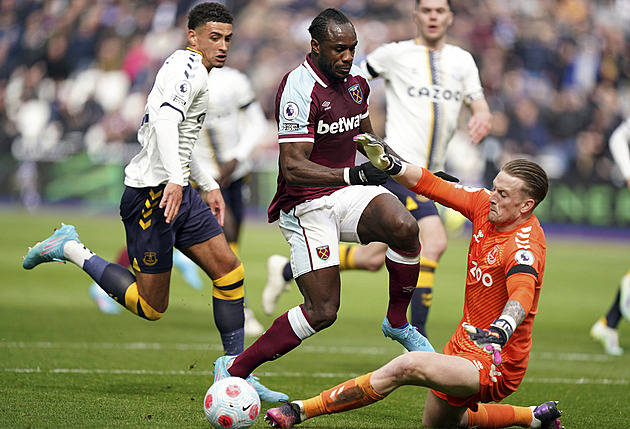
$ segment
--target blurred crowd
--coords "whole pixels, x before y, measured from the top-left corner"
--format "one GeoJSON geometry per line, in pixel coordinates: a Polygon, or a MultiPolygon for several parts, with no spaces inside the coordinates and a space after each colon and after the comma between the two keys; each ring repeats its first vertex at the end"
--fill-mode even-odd
{"type": "MultiPolygon", "coordinates": [[[[504,160],[517,154],[531,157],[543,164],[553,179],[587,182],[619,181],[607,150],[607,138],[618,123],[630,113],[630,0],[452,0],[455,17],[448,41],[470,51],[475,56],[495,122],[490,136],[480,147],[467,148],[463,133],[453,145],[453,168],[468,173],[486,186],[504,160]],[[477,162],[471,163],[469,153],[473,153],[477,162]]],[[[0,0],[0,160],[12,159],[17,167],[0,174],[14,174],[23,188],[37,175],[37,162],[61,160],[84,150],[95,163],[117,162],[123,164],[138,150],[135,135],[142,116],[145,98],[157,70],[168,55],[185,46],[186,13],[198,1],[136,0],[0,0]]],[[[235,16],[234,36],[227,64],[249,75],[269,120],[273,121],[274,95],[282,76],[302,61],[309,48],[308,24],[319,11],[330,6],[343,10],[355,24],[359,38],[356,62],[382,43],[415,37],[416,29],[411,17],[415,0],[234,0],[225,2],[235,16]]],[[[383,87],[375,81],[371,103],[375,130],[382,133],[383,87]]],[[[267,146],[272,152],[276,143],[271,135],[267,146]]]]}

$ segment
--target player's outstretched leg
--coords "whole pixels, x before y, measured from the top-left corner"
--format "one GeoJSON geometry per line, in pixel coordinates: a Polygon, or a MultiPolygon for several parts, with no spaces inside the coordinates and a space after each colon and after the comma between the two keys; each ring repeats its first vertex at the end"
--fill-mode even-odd
{"type": "MultiPolygon", "coordinates": [[[[269,389],[260,382],[258,377],[250,374],[246,379],[256,390],[261,400],[269,402],[286,402],[290,399],[286,394],[269,389]]],[[[214,363],[214,383],[224,378],[231,377],[231,375],[228,370],[230,363],[234,358],[234,356],[220,356],[214,363]]]]}
{"type": "Polygon", "coordinates": [[[558,401],[548,401],[538,406],[529,407],[532,408],[534,419],[529,428],[552,429],[560,429],[565,428],[563,427],[559,418],[563,412],[557,408],[558,401]]]}
{"type": "Polygon", "coordinates": [[[386,316],[382,323],[382,330],[384,335],[400,343],[409,351],[420,351],[435,352],[435,350],[427,338],[422,335],[414,326],[408,323],[398,328],[392,328],[386,316]]]}
{"type": "Polygon", "coordinates": [[[281,255],[273,255],[268,258],[266,265],[267,271],[267,282],[262,294],[262,306],[265,314],[270,315],[274,312],[279,296],[285,291],[290,290],[290,279],[286,278],[285,273],[290,267],[288,258],[281,255]]]}
{"type": "Polygon", "coordinates": [[[42,263],[57,261],[56,262],[66,263],[67,259],[64,255],[64,246],[70,241],[74,241],[81,243],[75,228],[73,225],[66,225],[62,223],[61,228],[55,230],[51,236],[30,248],[27,254],[23,259],[23,268],[29,270],[42,263]]]}
{"type": "Polygon", "coordinates": [[[302,414],[299,404],[299,401],[283,404],[281,407],[269,409],[263,419],[271,426],[277,428],[290,428],[302,422],[301,414],[302,414]]]}

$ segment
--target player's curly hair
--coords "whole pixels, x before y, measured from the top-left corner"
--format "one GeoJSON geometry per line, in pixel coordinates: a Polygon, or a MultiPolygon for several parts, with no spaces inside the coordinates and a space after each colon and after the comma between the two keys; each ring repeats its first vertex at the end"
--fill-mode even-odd
{"type": "Polygon", "coordinates": [[[188,13],[188,29],[195,29],[206,24],[208,22],[216,22],[232,24],[233,20],[233,17],[228,9],[221,4],[214,2],[205,2],[197,5],[188,13]]]}
{"type": "Polygon", "coordinates": [[[353,25],[352,24],[348,17],[342,12],[334,8],[327,8],[318,14],[313,20],[308,30],[312,38],[320,43],[326,40],[329,36],[329,25],[331,22],[338,25],[347,24],[353,25]]]}
{"type": "Polygon", "coordinates": [[[534,162],[526,159],[515,159],[505,163],[501,170],[511,176],[522,179],[524,183],[523,191],[527,196],[532,198],[535,202],[534,208],[544,199],[548,191],[549,183],[548,177],[544,169],[534,162]]]}

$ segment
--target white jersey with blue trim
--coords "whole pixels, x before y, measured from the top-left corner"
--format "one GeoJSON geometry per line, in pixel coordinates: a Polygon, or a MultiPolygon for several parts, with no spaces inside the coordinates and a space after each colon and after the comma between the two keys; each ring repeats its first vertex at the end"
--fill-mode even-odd
{"type": "Polygon", "coordinates": [[[145,113],[137,136],[142,148],[125,169],[125,185],[136,188],[151,187],[171,181],[165,165],[180,165],[184,185],[188,185],[190,174],[189,164],[192,151],[203,123],[207,108],[207,83],[208,71],[202,63],[202,55],[196,51],[187,49],[174,52],[165,62],[158,72],[145,106],[145,113]],[[178,160],[162,160],[158,148],[155,124],[161,106],[167,106],[175,110],[181,117],[178,126],[178,140],[171,143],[178,146],[178,160]]]}
{"type": "Polygon", "coordinates": [[[384,77],[386,87],[386,112],[385,139],[395,152],[409,162],[433,170],[443,170],[445,165],[446,146],[456,130],[462,105],[484,97],[477,67],[471,54],[457,46],[446,44],[441,50],[433,51],[418,43],[415,39],[381,45],[367,56],[360,65],[369,78],[384,77]]]}
{"type": "Polygon", "coordinates": [[[234,159],[238,161],[237,165],[231,177],[234,180],[240,179],[251,171],[251,155],[266,135],[269,127],[263,110],[258,102],[250,80],[247,76],[238,70],[225,66],[221,68],[213,68],[210,72],[208,78],[208,108],[203,127],[193,151],[196,160],[203,169],[215,178],[219,178],[221,165],[234,159]]]}

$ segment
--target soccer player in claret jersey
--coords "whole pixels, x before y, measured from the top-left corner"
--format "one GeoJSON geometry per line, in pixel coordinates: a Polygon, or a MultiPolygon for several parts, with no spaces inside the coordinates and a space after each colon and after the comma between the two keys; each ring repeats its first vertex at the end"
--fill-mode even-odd
{"type": "MultiPolygon", "coordinates": [[[[125,267],[103,260],[82,244],[73,225],[64,225],[50,237],[30,249],[23,262],[24,269],[31,269],[43,262],[71,261],[85,271],[114,299],[128,310],[147,320],[160,320],[168,305],[173,248],[177,248],[198,264],[213,281],[213,305],[214,317],[226,355],[238,355],[244,348],[243,322],[244,268],[227,243],[221,228],[225,210],[225,205],[217,182],[198,167],[191,154],[203,122],[208,103],[207,86],[208,73],[212,68],[224,66],[232,37],[232,17],[228,9],[217,3],[199,3],[188,14],[187,49],[174,52],[160,68],[148,97],[138,137],[142,148],[125,169],[125,190],[121,200],[120,212],[126,231],[128,253],[135,275],[125,267]],[[198,192],[189,185],[190,176],[207,195],[205,203],[198,192]]],[[[268,389],[248,374],[248,378],[264,401],[286,401],[286,395],[268,389]]]]}
{"type": "Polygon", "coordinates": [[[423,427],[457,427],[494,428],[516,426],[535,428],[561,428],[556,401],[548,401],[539,406],[525,407],[488,403],[501,401],[517,389],[525,375],[532,343],[532,324],[537,311],[545,265],[546,246],[544,233],[533,211],[546,195],[548,188],[547,175],[541,167],[529,160],[518,159],[507,162],[493,181],[494,190],[470,188],[444,181],[422,167],[405,163],[387,153],[385,144],[374,136],[362,134],[356,137],[364,145],[371,161],[409,189],[460,212],[473,223],[473,233],[469,248],[463,316],[455,332],[443,350],[444,354],[421,352],[412,352],[399,356],[375,371],[345,382],[310,399],[290,403],[268,411],[265,418],[274,427],[288,428],[307,419],[321,415],[345,411],[368,405],[382,399],[401,385],[416,385],[430,388],[422,417],[423,427]]]}
{"type": "MultiPolygon", "coordinates": [[[[385,141],[404,160],[432,171],[445,170],[447,145],[456,131],[462,106],[466,106],[471,114],[467,124],[467,130],[471,142],[478,145],[490,132],[492,115],[484,96],[477,67],[471,53],[446,42],[448,28],[453,24],[454,16],[449,0],[415,0],[413,19],[417,27],[417,37],[410,40],[383,44],[367,55],[359,65],[369,79],[383,78],[385,84],[386,106],[385,141]]],[[[397,196],[418,222],[422,249],[418,282],[411,304],[411,323],[426,336],[426,321],[431,303],[435,274],[439,260],[447,245],[447,235],[434,202],[417,195],[390,179],[384,186],[397,196]]],[[[340,249],[341,269],[360,269],[374,271],[381,268],[385,260],[386,245],[375,242],[365,246],[341,244],[340,249]]],[[[267,260],[268,282],[263,294],[263,309],[269,313],[291,277],[290,268],[283,266],[283,256],[273,255],[267,260]]]]}
{"type": "Polygon", "coordinates": [[[360,69],[353,64],[354,53],[358,42],[354,27],[345,15],[336,9],[330,8],[320,13],[310,24],[311,50],[303,63],[285,76],[280,84],[276,98],[276,113],[279,129],[279,170],[276,193],[268,210],[269,222],[279,220],[279,226],[291,249],[291,261],[304,302],[278,317],[264,334],[246,350],[234,359],[222,357],[215,362],[215,380],[231,375],[243,377],[264,362],[280,357],[300,345],[302,341],[334,323],[340,303],[339,239],[356,242],[383,241],[389,245],[386,265],[389,272],[389,301],[382,328],[391,337],[402,343],[409,350],[434,350],[427,340],[407,322],[406,313],[417,280],[420,248],[417,223],[396,197],[378,185],[385,182],[388,176],[368,162],[354,166],[357,149],[364,149],[352,138],[360,132],[368,132],[372,129],[368,112],[369,86],[360,69]]]}

